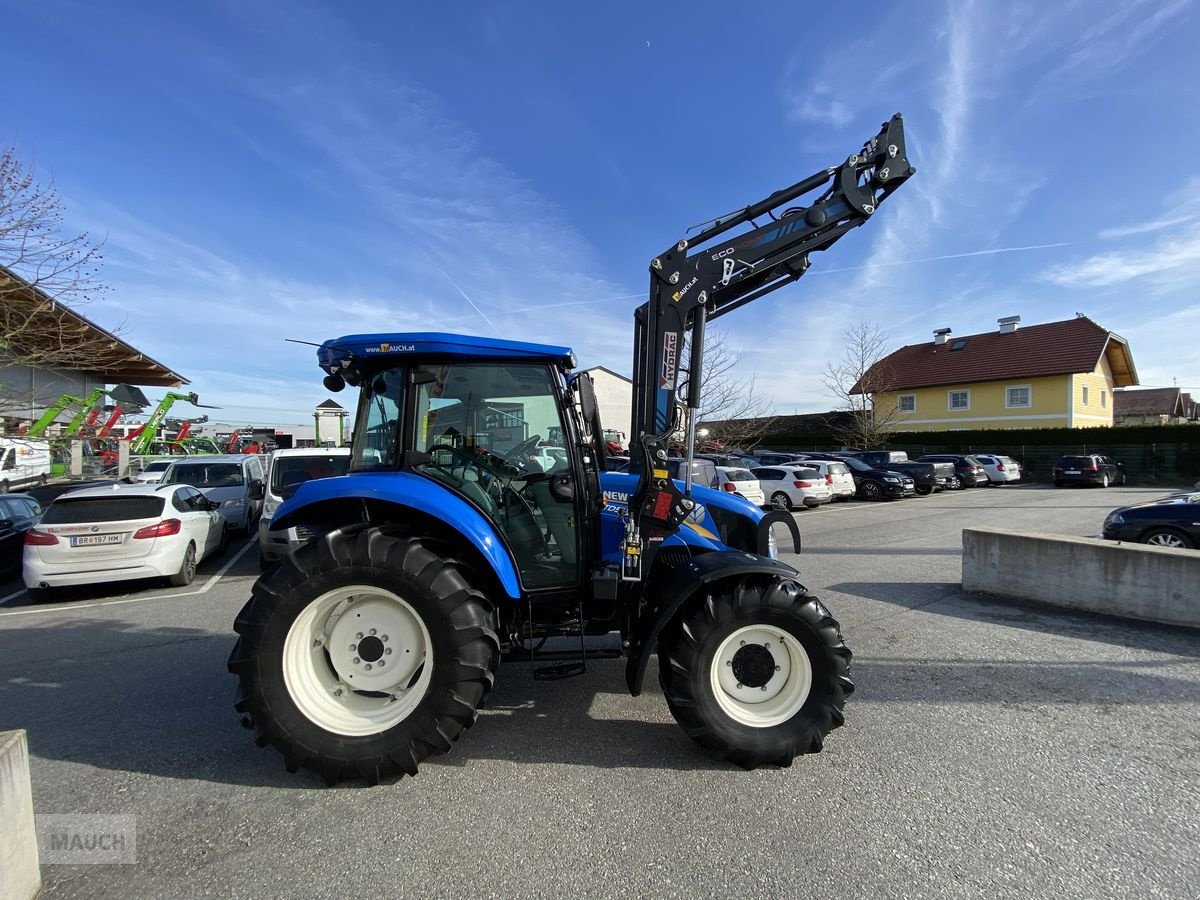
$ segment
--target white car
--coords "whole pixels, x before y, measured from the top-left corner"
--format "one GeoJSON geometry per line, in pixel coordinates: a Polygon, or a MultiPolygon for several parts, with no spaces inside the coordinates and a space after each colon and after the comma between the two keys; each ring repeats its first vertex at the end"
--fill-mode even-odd
{"type": "Polygon", "coordinates": [[[719,486],[721,490],[739,495],[759,507],[765,505],[765,497],[759,481],[748,468],[717,466],[719,486]]]}
{"type": "Polygon", "coordinates": [[[37,527],[25,532],[23,554],[23,579],[30,596],[36,600],[48,600],[54,588],[158,577],[167,578],[173,586],[185,586],[193,582],[199,562],[226,547],[228,533],[214,503],[189,484],[143,485],[118,483],[113,485],[75,490],[58,497],[45,510],[37,527]]]}
{"type": "Polygon", "coordinates": [[[1018,481],[1022,475],[1019,463],[1009,457],[991,454],[972,454],[982,465],[987,475],[989,484],[1001,484],[1018,481]]]}
{"type": "Polygon", "coordinates": [[[282,503],[295,494],[300,485],[313,480],[346,475],[349,471],[351,452],[348,447],[336,448],[292,448],[273,451],[269,460],[262,513],[259,523],[259,566],[264,570],[309,540],[313,536],[303,525],[272,531],[271,524],[275,512],[282,503]]]}
{"type": "Polygon", "coordinates": [[[832,501],[833,493],[822,474],[815,468],[797,465],[779,465],[759,468],[751,470],[760,483],[768,504],[775,509],[789,510],[795,507],[813,508],[832,501]]]}
{"type": "Polygon", "coordinates": [[[142,470],[132,476],[135,482],[145,484],[156,484],[160,482],[166,471],[175,460],[170,459],[165,459],[161,460],[152,460],[146,463],[142,470]]]}
{"type": "Polygon", "coordinates": [[[857,488],[852,474],[847,466],[841,462],[830,460],[806,460],[803,465],[817,470],[824,478],[831,490],[834,501],[843,501],[852,499],[856,496],[857,488]]]}

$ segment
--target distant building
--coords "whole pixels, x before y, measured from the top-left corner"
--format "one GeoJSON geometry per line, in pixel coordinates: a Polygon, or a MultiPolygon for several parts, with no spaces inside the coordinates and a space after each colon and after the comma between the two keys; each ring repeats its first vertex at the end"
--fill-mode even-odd
{"type": "Polygon", "coordinates": [[[1177,387],[1163,388],[1122,389],[1114,392],[1114,417],[1116,425],[1161,425],[1194,423],[1200,419],[1200,404],[1188,393],[1177,387]]]}
{"type": "Polygon", "coordinates": [[[622,435],[620,443],[627,448],[630,437],[628,432],[632,422],[633,408],[633,383],[631,379],[602,366],[596,366],[583,371],[592,377],[601,420],[605,429],[618,432],[622,435]]]}
{"type": "Polygon", "coordinates": [[[1127,341],[1083,315],[1064,321],[1021,327],[1019,315],[998,320],[998,330],[953,338],[948,327],[934,332],[934,341],[902,347],[874,365],[852,392],[871,394],[877,417],[885,409],[895,431],[933,431],[1059,427],[1080,428],[1113,425],[1113,390],[1139,383],[1127,341]]]}

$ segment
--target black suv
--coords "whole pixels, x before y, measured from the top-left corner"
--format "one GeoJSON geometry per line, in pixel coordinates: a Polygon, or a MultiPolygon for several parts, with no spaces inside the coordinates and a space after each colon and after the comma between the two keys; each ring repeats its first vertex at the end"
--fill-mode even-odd
{"type": "Polygon", "coordinates": [[[947,487],[952,490],[983,485],[987,485],[989,481],[986,471],[981,462],[975,456],[952,454],[929,454],[917,458],[917,462],[951,462],[955,468],[955,473],[947,487]]]}
{"type": "Polygon", "coordinates": [[[849,468],[854,480],[858,497],[868,500],[879,500],[887,498],[899,498],[915,496],[916,490],[913,478],[903,473],[874,468],[856,457],[847,455],[830,455],[822,458],[828,461],[842,462],[849,468]]]}
{"type": "Polygon", "coordinates": [[[1053,471],[1054,487],[1061,487],[1068,484],[1089,484],[1107,488],[1111,484],[1124,485],[1126,479],[1122,465],[1109,457],[1098,454],[1074,455],[1061,457],[1055,464],[1053,471]]]}

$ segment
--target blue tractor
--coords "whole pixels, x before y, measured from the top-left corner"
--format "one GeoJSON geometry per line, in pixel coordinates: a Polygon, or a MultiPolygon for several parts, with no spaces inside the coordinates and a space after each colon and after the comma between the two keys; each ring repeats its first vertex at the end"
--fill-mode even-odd
{"type": "Polygon", "coordinates": [[[228,665],[239,681],[236,706],[260,744],[280,750],[290,771],[306,766],[329,781],[415,775],[423,758],[445,752],[478,715],[502,658],[533,662],[535,677],[562,677],[582,671],[587,636],[619,634],[629,691],[638,696],[652,654],[669,708],[686,732],[713,755],[745,767],[790,764],[795,755],[819,751],[828,733],[843,723],[851,654],[831,613],[799,583],[797,569],[777,558],[774,527],[786,529],[798,554],[801,538],[789,512],[764,512],[740,497],[690,483],[706,322],[802,276],[812,252],[825,249],[868,218],[911,173],[899,114],[849,159],[718,221],[651,260],[649,300],[636,311],[631,461],[626,472],[606,472],[604,430],[590,377],[575,373],[575,355],[566,347],[436,333],[351,335],[324,342],[317,353],[328,390],[358,390],[349,475],[306,482],[276,512],[273,529],[296,528],[311,539],[262,575],[234,625],[238,638],[228,665]],[[673,480],[669,450],[681,431],[685,458],[673,480]]]}

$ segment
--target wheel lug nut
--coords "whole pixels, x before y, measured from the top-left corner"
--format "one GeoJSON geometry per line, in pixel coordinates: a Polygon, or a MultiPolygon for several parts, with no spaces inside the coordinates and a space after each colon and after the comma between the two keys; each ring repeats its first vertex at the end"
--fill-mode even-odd
{"type": "Polygon", "coordinates": [[[731,660],[727,660],[726,662],[726,666],[730,666],[732,665],[732,661],[731,660]]]}
{"type": "Polygon", "coordinates": [[[736,686],[737,689],[740,689],[744,686],[740,683],[739,682],[736,686]]]}
{"type": "Polygon", "coordinates": [[[368,671],[372,670],[372,665],[371,663],[367,663],[366,665],[365,663],[365,669],[368,671]]]}
{"type": "Polygon", "coordinates": [[[386,648],[384,652],[387,656],[388,655],[392,654],[392,649],[390,648],[386,648]]]}
{"type": "Polygon", "coordinates": [[[765,692],[767,690],[767,686],[766,685],[762,685],[764,686],[761,686],[761,691],[765,692]]]}
{"type": "Polygon", "coordinates": [[[350,644],[348,649],[352,652],[356,651],[358,645],[354,644],[350,644]]]}
{"type": "Polygon", "coordinates": [[[775,671],[777,672],[781,671],[781,666],[777,666],[779,665],[775,666],[775,671]]]}
{"type": "Polygon", "coordinates": [[[385,634],[380,637],[381,641],[385,643],[389,640],[389,636],[385,634]]]}
{"type": "Polygon", "coordinates": [[[381,661],[380,659],[377,664],[380,668],[385,666],[385,661],[381,659],[381,661]]]}
{"type": "Polygon", "coordinates": [[[374,628],[369,629],[369,630],[368,634],[373,636],[377,634],[377,630],[374,628]]]}
{"type": "Polygon", "coordinates": [[[746,642],[743,640],[742,639],[739,643],[740,646],[745,646],[746,642]]]}
{"type": "Polygon", "coordinates": [[[360,658],[356,657],[354,657],[352,661],[354,665],[356,665],[360,663],[360,658]]]}
{"type": "Polygon", "coordinates": [[[363,633],[360,632],[356,634],[356,640],[360,640],[364,637],[363,633]]]}

